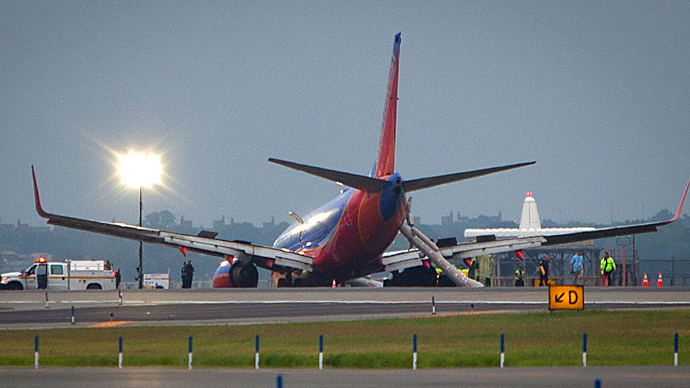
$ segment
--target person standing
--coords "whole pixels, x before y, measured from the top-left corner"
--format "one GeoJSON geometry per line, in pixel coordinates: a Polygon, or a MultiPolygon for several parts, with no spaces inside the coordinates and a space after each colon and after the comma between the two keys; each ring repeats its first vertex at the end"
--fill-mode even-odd
{"type": "Polygon", "coordinates": [[[477,257],[473,257],[469,265],[468,277],[474,280],[478,280],[479,276],[478,275],[478,269],[479,265],[477,257]]]}
{"type": "Polygon", "coordinates": [[[604,258],[602,259],[600,267],[601,271],[606,283],[605,286],[611,286],[613,282],[613,273],[616,269],[615,261],[610,256],[609,252],[605,252],[604,258]]]}
{"type": "Polygon", "coordinates": [[[192,287],[194,268],[192,265],[192,261],[193,260],[189,259],[186,264],[184,268],[185,268],[185,272],[187,277],[187,287],[185,288],[192,288],[192,287]]]}
{"type": "Polygon", "coordinates": [[[524,272],[522,265],[519,265],[515,273],[515,287],[524,287],[524,281],[525,277],[524,272]]]}
{"type": "Polygon", "coordinates": [[[181,276],[182,284],[182,288],[189,288],[187,287],[187,283],[186,266],[187,262],[183,262],[183,266],[181,270],[181,276]]]}
{"type": "Polygon", "coordinates": [[[540,277],[539,282],[539,286],[548,286],[549,268],[550,254],[547,253],[543,258],[540,263],[539,266],[539,273],[540,277]]]}
{"type": "Polygon", "coordinates": [[[571,272],[573,276],[573,285],[583,285],[584,266],[584,262],[583,251],[579,250],[576,255],[573,256],[571,260],[571,272]]]}

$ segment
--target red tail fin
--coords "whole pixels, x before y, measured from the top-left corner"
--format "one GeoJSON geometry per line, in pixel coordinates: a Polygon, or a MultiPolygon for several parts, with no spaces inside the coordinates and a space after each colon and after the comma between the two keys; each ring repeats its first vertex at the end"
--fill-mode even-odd
{"type": "Polygon", "coordinates": [[[384,108],[382,129],[379,141],[379,148],[376,161],[374,177],[378,178],[393,174],[395,169],[395,149],[396,127],[397,99],[399,64],[399,55],[401,39],[401,35],[399,32],[395,37],[393,50],[389,73],[387,88],[387,93],[384,108]]]}

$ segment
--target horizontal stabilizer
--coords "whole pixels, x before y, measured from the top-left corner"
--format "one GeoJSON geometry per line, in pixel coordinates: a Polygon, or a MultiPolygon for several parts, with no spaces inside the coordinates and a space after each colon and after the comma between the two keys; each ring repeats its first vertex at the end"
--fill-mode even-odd
{"type": "Polygon", "coordinates": [[[379,192],[389,183],[388,181],[361,175],[358,175],[340,171],[326,169],[272,158],[269,158],[268,161],[274,163],[290,168],[301,171],[323,178],[330,180],[343,185],[368,192],[379,192]]]}
{"type": "Polygon", "coordinates": [[[404,191],[409,192],[441,185],[467,179],[473,178],[507,170],[535,164],[536,161],[522,163],[502,166],[470,171],[454,173],[445,175],[407,180],[403,182],[403,187],[404,191]]]}

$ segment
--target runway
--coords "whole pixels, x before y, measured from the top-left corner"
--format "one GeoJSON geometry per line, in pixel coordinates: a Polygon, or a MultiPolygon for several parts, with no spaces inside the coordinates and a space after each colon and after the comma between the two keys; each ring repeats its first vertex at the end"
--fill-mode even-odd
{"type": "Polygon", "coordinates": [[[0,368],[0,378],[4,386],[33,388],[53,387],[77,388],[98,386],[102,388],[137,387],[145,386],[156,387],[177,387],[186,388],[200,385],[204,387],[275,387],[279,375],[285,388],[296,387],[306,388],[317,387],[393,387],[397,388],[418,387],[523,387],[556,386],[561,388],[592,387],[598,379],[602,387],[611,388],[644,387],[683,387],[690,381],[690,367],[639,366],[635,367],[586,367],[518,368],[471,368],[408,370],[280,369],[243,370],[239,369],[195,369],[191,371],[173,368],[44,368],[36,370],[27,368],[17,369],[0,368]]]}
{"type": "MultiPolygon", "coordinates": [[[[128,290],[123,292],[122,305],[116,291],[63,291],[59,292],[13,291],[0,292],[0,326],[3,330],[20,329],[42,329],[67,327],[176,325],[219,325],[328,321],[424,316],[432,313],[432,297],[437,315],[451,314],[510,313],[548,310],[548,290],[544,288],[497,288],[475,289],[440,288],[363,289],[347,288],[320,288],[316,289],[300,289],[144,290],[128,290]],[[75,309],[75,325],[71,324],[71,307],[75,309]]],[[[592,287],[585,290],[585,309],[690,308],[689,288],[614,288],[592,287]]]]}

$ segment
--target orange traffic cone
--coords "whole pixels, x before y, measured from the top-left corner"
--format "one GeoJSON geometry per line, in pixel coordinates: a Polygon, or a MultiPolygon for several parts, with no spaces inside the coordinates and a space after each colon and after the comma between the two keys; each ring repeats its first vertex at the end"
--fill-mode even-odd
{"type": "Polygon", "coordinates": [[[649,284],[648,281],[647,273],[644,273],[643,281],[642,286],[644,287],[648,287],[649,284]]]}
{"type": "Polygon", "coordinates": [[[657,287],[662,287],[663,285],[662,277],[662,273],[660,271],[659,273],[657,285],[657,287]]]}
{"type": "Polygon", "coordinates": [[[336,288],[337,284],[336,285],[336,281],[337,280],[333,279],[332,284],[332,288],[336,288]]]}

